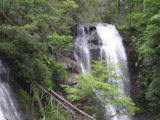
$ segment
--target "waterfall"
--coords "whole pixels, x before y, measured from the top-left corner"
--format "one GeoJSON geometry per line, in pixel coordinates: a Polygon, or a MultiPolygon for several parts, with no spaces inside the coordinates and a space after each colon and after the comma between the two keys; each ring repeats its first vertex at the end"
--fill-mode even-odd
{"type": "MultiPolygon", "coordinates": [[[[125,49],[122,42],[122,39],[119,33],[114,25],[106,24],[98,23],[100,24],[90,24],[84,23],[86,24],[81,24],[77,26],[76,35],[76,37],[74,41],[75,52],[74,53],[75,57],[80,68],[82,73],[89,72],[91,69],[91,61],[94,60],[106,60],[108,64],[109,63],[120,63],[124,66],[127,67],[127,59],[125,49]]],[[[109,119],[110,120],[130,120],[132,119],[128,116],[126,115],[115,115],[116,113],[116,107],[110,104],[105,106],[105,111],[111,115],[115,116],[109,119]]],[[[116,72],[125,78],[128,79],[128,73],[125,71],[119,68],[116,68],[116,72]]],[[[127,82],[123,80],[119,80],[118,83],[121,84],[126,87],[127,86],[127,82]]],[[[121,88],[121,89],[118,90],[122,92],[122,93],[127,94],[129,93],[129,90],[121,88]]],[[[109,81],[114,82],[117,82],[117,80],[109,78],[108,82],[109,81]]],[[[106,120],[108,120],[107,117],[106,120]]]]}
{"type": "Polygon", "coordinates": [[[12,93],[12,91],[8,83],[4,82],[3,83],[4,78],[6,78],[9,74],[9,70],[5,67],[3,65],[1,61],[0,62],[0,120],[21,120],[17,110],[15,106],[14,97],[12,93]]]}

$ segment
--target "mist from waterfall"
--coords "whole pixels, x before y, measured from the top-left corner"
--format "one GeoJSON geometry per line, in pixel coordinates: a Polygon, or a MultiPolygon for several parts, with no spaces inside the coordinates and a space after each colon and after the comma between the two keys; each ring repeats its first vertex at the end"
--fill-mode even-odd
{"type": "MultiPolygon", "coordinates": [[[[75,53],[75,57],[78,63],[82,73],[89,72],[91,69],[91,61],[94,60],[106,60],[108,64],[109,63],[116,63],[114,64],[120,63],[124,66],[127,67],[127,59],[125,49],[123,45],[122,39],[119,33],[114,25],[106,24],[98,23],[100,24],[82,24],[77,27],[77,33],[76,37],[74,41],[75,53]]],[[[109,119],[110,120],[131,120],[131,118],[129,116],[125,115],[116,115],[116,107],[111,104],[105,106],[106,113],[108,113],[112,116],[115,116],[109,119]]],[[[123,80],[116,81],[118,80],[111,78],[109,78],[108,82],[115,82],[124,86],[124,88],[128,86],[127,82],[123,80]]],[[[118,68],[116,68],[116,72],[125,78],[128,79],[128,73],[122,69],[118,68]]],[[[118,90],[122,92],[122,93],[127,94],[129,93],[129,89],[124,89],[122,88],[118,90]]],[[[108,118],[105,119],[108,120],[108,118]]]]}

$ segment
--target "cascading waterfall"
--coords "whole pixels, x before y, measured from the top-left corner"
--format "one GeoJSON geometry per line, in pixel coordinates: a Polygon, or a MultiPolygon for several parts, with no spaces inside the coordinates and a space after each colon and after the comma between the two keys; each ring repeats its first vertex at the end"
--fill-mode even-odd
{"type": "Polygon", "coordinates": [[[4,78],[8,76],[9,72],[9,70],[3,66],[2,62],[0,60],[0,120],[21,120],[17,110],[15,106],[15,102],[12,100],[14,99],[13,96],[11,89],[8,83],[4,82],[3,81],[4,78]]]}
{"type": "Polygon", "coordinates": [[[91,70],[90,61],[91,61],[90,54],[90,50],[88,44],[89,38],[90,40],[90,35],[86,34],[83,26],[79,26],[79,30],[78,31],[79,33],[77,34],[77,38],[75,42],[75,47],[76,51],[75,53],[75,57],[81,69],[81,70],[83,73],[91,70]]]}
{"type": "MultiPolygon", "coordinates": [[[[77,26],[77,32],[76,37],[74,41],[75,53],[75,57],[80,67],[82,73],[89,72],[91,69],[91,61],[94,60],[106,60],[108,64],[109,63],[119,63],[123,64],[123,66],[127,67],[127,59],[124,47],[122,41],[122,39],[119,33],[114,25],[106,24],[98,23],[100,24],[82,24],[77,26]]],[[[109,120],[131,120],[131,118],[129,116],[125,115],[120,116],[116,115],[116,107],[110,104],[105,106],[106,112],[114,116],[109,120]]],[[[116,72],[119,74],[128,79],[128,75],[127,72],[117,67],[116,72]]],[[[126,87],[127,83],[123,80],[119,80],[118,83],[121,84],[126,87]]],[[[126,94],[130,92],[124,89],[119,89],[121,92],[126,94]]],[[[109,78],[108,82],[109,81],[114,82],[117,82],[117,80],[109,78]]]]}

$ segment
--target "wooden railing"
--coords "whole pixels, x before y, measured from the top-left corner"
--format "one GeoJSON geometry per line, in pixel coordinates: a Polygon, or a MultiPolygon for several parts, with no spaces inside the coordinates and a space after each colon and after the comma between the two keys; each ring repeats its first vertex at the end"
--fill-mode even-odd
{"type": "Polygon", "coordinates": [[[42,91],[46,94],[50,96],[52,98],[52,102],[53,100],[55,105],[56,103],[57,109],[58,110],[56,111],[61,112],[62,108],[64,110],[65,108],[65,111],[69,117],[70,120],[96,120],[96,119],[83,111],[78,108],[63,97],[57,94],[55,91],[51,90],[47,90],[40,85],[41,84],[35,83],[36,86],[42,91]],[[60,109],[61,107],[61,111],[60,109]],[[66,111],[67,109],[67,113],[66,111]]]}

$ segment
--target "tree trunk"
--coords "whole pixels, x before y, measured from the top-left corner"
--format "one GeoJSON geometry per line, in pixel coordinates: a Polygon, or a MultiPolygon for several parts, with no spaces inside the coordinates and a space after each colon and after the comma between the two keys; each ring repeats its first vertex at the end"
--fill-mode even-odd
{"type": "Polygon", "coordinates": [[[132,0],[129,0],[129,13],[133,12],[132,11],[132,0]]]}
{"type": "Polygon", "coordinates": [[[121,14],[121,7],[120,0],[118,0],[118,13],[121,14]]]}
{"type": "Polygon", "coordinates": [[[144,1],[145,0],[141,0],[141,11],[143,11],[144,7],[143,3],[144,1]]]}
{"type": "Polygon", "coordinates": [[[45,120],[46,119],[43,107],[40,99],[38,95],[37,99],[39,108],[40,108],[40,111],[42,115],[42,119],[40,120],[45,120]]]}
{"type": "Polygon", "coordinates": [[[120,23],[123,24],[124,24],[125,20],[124,22],[125,18],[124,20],[125,16],[125,7],[126,3],[125,5],[125,0],[120,0],[118,1],[119,7],[118,9],[120,10],[120,23]]]}

